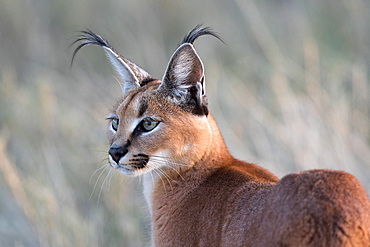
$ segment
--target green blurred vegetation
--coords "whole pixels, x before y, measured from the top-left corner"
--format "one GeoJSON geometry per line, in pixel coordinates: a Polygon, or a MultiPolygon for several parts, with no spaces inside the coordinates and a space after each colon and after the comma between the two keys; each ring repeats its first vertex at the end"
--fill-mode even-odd
{"type": "Polygon", "coordinates": [[[211,111],[218,121],[231,152],[238,158],[259,164],[280,176],[292,171],[316,168],[327,168],[345,170],[355,175],[370,193],[370,85],[369,80],[370,58],[370,2],[363,0],[300,1],[286,0],[269,1],[225,0],[204,1],[134,0],[123,1],[113,0],[14,0],[0,2],[0,246],[149,246],[149,223],[147,209],[142,196],[140,179],[126,178],[117,174],[107,180],[108,169],[94,172],[106,163],[108,145],[105,136],[105,118],[109,108],[120,95],[118,85],[101,49],[94,47],[85,48],[78,55],[71,69],[70,62],[72,52],[67,49],[77,31],[88,28],[102,35],[122,54],[147,70],[155,77],[161,78],[170,56],[186,33],[198,23],[212,27],[223,36],[226,46],[208,36],[196,41],[196,47],[206,67],[207,93],[210,99],[211,111]]]}

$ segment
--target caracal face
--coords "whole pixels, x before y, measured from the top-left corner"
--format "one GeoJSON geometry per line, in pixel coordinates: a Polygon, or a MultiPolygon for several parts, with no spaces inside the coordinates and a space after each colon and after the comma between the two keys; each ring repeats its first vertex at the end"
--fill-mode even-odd
{"type": "Polygon", "coordinates": [[[208,145],[207,141],[210,130],[206,116],[202,115],[196,115],[184,111],[170,102],[163,98],[162,92],[158,89],[161,83],[160,81],[156,80],[140,88],[134,89],[127,93],[124,98],[116,104],[107,119],[109,120],[107,131],[109,142],[111,146],[109,152],[109,163],[115,169],[125,175],[132,176],[137,176],[154,170],[158,173],[175,171],[176,172],[190,167],[196,162],[202,158],[208,145]]]}

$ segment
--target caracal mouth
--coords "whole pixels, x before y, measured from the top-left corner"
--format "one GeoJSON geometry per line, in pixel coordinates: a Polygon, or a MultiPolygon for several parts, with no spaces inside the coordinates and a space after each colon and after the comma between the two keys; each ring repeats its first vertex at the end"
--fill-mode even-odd
{"type": "Polygon", "coordinates": [[[123,164],[115,162],[111,157],[110,155],[109,157],[109,163],[112,168],[116,170],[122,174],[126,176],[134,177],[142,175],[153,169],[151,169],[146,166],[149,164],[146,164],[142,166],[133,167],[132,165],[123,164]]]}

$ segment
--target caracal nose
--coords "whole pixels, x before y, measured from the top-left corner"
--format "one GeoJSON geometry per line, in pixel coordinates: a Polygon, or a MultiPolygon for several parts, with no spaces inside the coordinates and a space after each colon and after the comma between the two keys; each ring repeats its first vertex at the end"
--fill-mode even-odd
{"type": "Polygon", "coordinates": [[[127,154],[128,151],[126,147],[120,146],[117,147],[111,146],[108,153],[117,164],[118,164],[120,159],[127,154]]]}

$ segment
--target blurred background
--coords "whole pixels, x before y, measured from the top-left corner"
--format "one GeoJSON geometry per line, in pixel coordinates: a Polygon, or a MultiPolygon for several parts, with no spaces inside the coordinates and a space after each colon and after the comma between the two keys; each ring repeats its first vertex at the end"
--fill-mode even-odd
{"type": "Polygon", "coordinates": [[[67,48],[81,29],[90,29],[108,39],[116,50],[148,71],[156,78],[161,78],[171,55],[187,32],[199,23],[210,26],[223,36],[226,46],[212,37],[203,37],[195,42],[195,46],[205,65],[207,92],[212,112],[218,122],[231,153],[243,160],[258,163],[280,177],[292,171],[316,168],[326,168],[344,170],[356,176],[370,194],[370,85],[369,81],[370,59],[370,1],[362,0],[297,1],[289,0],[263,1],[231,0],[198,1],[142,0],[14,0],[0,2],[0,246],[149,246],[149,220],[147,208],[142,195],[140,179],[127,178],[115,173],[110,177],[106,168],[108,144],[105,136],[106,118],[109,109],[120,96],[120,88],[101,48],[91,46],[80,51],[71,67],[72,49],[67,48]]]}

